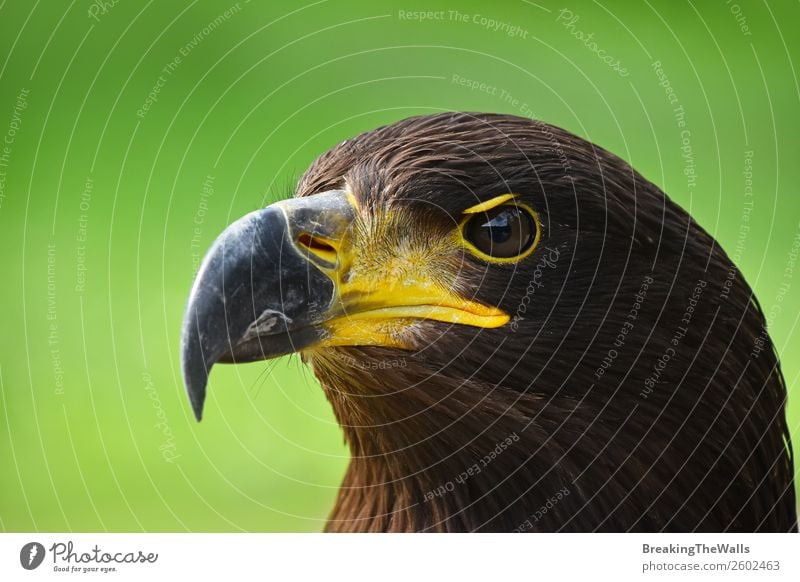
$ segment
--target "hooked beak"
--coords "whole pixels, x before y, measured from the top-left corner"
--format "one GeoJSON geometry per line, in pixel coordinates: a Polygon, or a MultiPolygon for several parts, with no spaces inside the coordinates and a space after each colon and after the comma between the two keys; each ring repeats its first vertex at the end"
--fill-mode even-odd
{"type": "Polygon", "coordinates": [[[394,280],[389,273],[379,274],[380,284],[358,280],[350,271],[359,258],[352,241],[357,210],[351,195],[347,191],[338,190],[287,200],[248,214],[231,225],[218,237],[204,258],[191,291],[183,320],[181,343],[181,356],[184,381],[196,419],[201,420],[210,369],[217,362],[247,362],[267,359],[314,347],[350,345],[375,345],[408,348],[386,324],[412,320],[427,319],[484,327],[498,327],[508,322],[509,316],[503,311],[462,297],[436,284],[411,285],[394,280]]]}

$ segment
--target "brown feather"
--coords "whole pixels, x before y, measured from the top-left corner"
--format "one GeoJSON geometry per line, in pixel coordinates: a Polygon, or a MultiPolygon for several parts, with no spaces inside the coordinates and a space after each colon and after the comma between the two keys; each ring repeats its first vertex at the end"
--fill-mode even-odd
{"type": "Polygon", "coordinates": [[[776,352],[765,330],[764,317],[746,281],[717,243],[680,207],[618,157],[566,131],[540,122],[506,115],[449,113],[408,119],[352,138],[322,155],[299,182],[298,197],[348,184],[365,212],[381,225],[389,209],[402,209],[402,222],[370,234],[375,248],[390,248],[413,231],[416,241],[445,235],[466,207],[506,192],[516,192],[540,214],[544,237],[534,254],[516,265],[489,265],[465,253],[441,267],[455,272],[454,286],[469,296],[519,316],[514,327],[483,329],[427,321],[414,325],[414,350],[361,347],[328,348],[305,353],[329,398],[353,455],[327,529],[333,531],[794,531],[797,527],[791,446],[785,416],[786,393],[776,352]]]}

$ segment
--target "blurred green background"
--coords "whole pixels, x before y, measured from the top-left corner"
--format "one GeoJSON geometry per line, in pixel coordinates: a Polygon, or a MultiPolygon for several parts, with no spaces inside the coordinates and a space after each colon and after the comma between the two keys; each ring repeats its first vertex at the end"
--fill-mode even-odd
{"type": "Polygon", "coordinates": [[[800,236],[800,90],[796,69],[800,38],[792,31],[800,16],[800,4],[789,2],[527,2],[391,2],[321,1],[313,3],[198,1],[189,3],[116,1],[0,2],[0,194],[0,240],[4,253],[0,299],[0,530],[157,531],[320,531],[348,461],[341,434],[313,376],[295,359],[214,369],[204,423],[194,423],[180,379],[178,345],[182,310],[198,260],[217,234],[236,217],[290,193],[294,182],[316,155],[351,135],[407,116],[444,110],[500,111],[534,116],[571,130],[621,155],[691,212],[737,260],[767,311],[791,395],[790,423],[800,439],[800,330],[800,264],[791,266],[800,236]],[[689,131],[697,174],[696,187],[690,187],[681,150],[683,130],[689,131]],[[418,10],[441,11],[423,20],[411,14],[418,10]],[[685,128],[679,126],[675,108],[683,107],[685,128]]]}

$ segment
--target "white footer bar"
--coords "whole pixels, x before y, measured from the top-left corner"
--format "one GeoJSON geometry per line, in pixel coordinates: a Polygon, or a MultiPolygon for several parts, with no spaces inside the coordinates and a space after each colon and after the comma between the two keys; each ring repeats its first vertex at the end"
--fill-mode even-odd
{"type": "Polygon", "coordinates": [[[785,534],[726,535],[704,534],[605,534],[453,535],[231,534],[0,534],[0,580],[186,580],[188,576],[234,580],[292,580],[404,582],[491,580],[591,580],[696,579],[799,580],[800,536],[785,534]]]}

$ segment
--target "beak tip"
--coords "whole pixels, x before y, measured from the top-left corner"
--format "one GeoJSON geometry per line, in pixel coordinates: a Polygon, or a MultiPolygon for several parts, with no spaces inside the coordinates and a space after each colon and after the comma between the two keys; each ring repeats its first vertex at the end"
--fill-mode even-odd
{"type": "Polygon", "coordinates": [[[196,403],[192,402],[192,407],[196,420],[198,423],[202,421],[203,409],[203,402],[196,403]]]}
{"type": "Polygon", "coordinates": [[[192,410],[197,421],[201,421],[206,393],[210,369],[206,369],[206,365],[198,341],[182,341],[182,353],[181,364],[184,382],[192,410]]]}
{"type": "Polygon", "coordinates": [[[191,407],[195,417],[199,423],[202,419],[203,411],[206,394],[206,387],[208,375],[206,373],[193,375],[185,373],[185,382],[191,407]]]}

